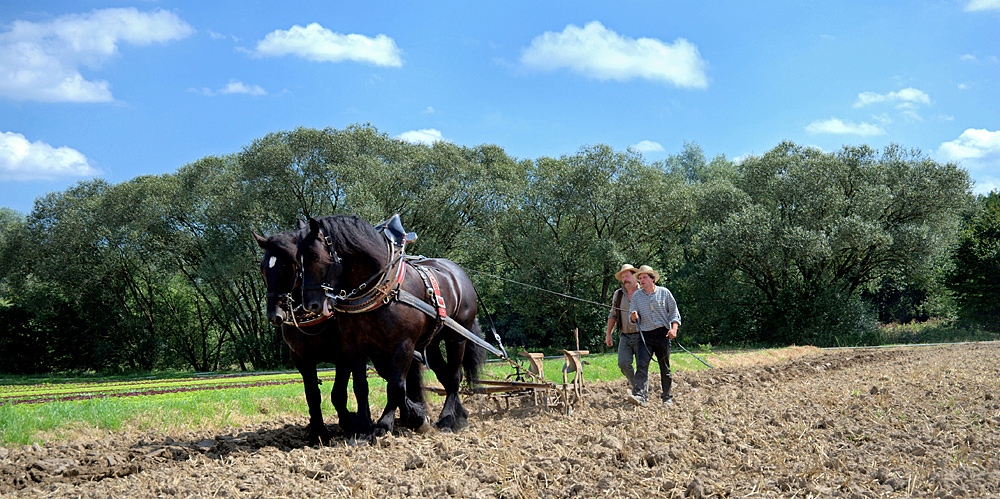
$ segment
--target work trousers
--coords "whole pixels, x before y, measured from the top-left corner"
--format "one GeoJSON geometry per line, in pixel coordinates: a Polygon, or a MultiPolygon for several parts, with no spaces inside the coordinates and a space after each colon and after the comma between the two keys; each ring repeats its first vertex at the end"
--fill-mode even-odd
{"type": "Polygon", "coordinates": [[[661,399],[665,401],[671,399],[672,375],[669,364],[670,350],[670,341],[667,335],[669,329],[661,327],[641,334],[645,342],[645,349],[640,345],[636,357],[636,367],[633,385],[633,394],[637,397],[649,401],[648,370],[652,355],[656,356],[660,371],[662,392],[661,399]]]}
{"type": "Polygon", "coordinates": [[[633,367],[633,359],[638,357],[640,350],[646,350],[638,333],[621,333],[618,348],[618,365],[622,373],[625,377],[633,394],[636,395],[634,384],[634,377],[635,371],[633,367]]]}

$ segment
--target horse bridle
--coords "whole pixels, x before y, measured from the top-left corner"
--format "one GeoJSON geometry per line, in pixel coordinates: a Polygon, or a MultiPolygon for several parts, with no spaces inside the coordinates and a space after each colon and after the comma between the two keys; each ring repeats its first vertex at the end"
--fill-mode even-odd
{"type": "MultiPolygon", "coordinates": [[[[382,234],[387,246],[389,259],[384,270],[377,271],[364,282],[348,293],[344,288],[339,290],[329,284],[333,265],[328,265],[323,283],[303,286],[303,290],[323,290],[328,298],[332,298],[344,305],[333,305],[335,310],[347,313],[359,313],[371,310],[377,307],[379,303],[387,303],[391,297],[392,293],[391,288],[401,280],[404,270],[402,258],[404,254],[403,247],[394,247],[389,238],[382,234]],[[372,295],[380,292],[384,296],[376,300],[369,300],[358,306],[353,305],[348,302],[358,302],[372,295]],[[394,284],[391,273],[395,267],[396,281],[394,284]],[[377,281],[377,285],[371,285],[377,281]]],[[[342,264],[341,259],[334,248],[331,238],[320,229],[316,235],[324,244],[334,264],[342,264]]],[[[304,269],[304,257],[300,254],[300,265],[304,269]]]]}
{"type": "MultiPolygon", "coordinates": [[[[264,294],[265,298],[274,298],[280,300],[277,305],[291,314],[294,312],[294,300],[293,295],[294,291],[300,284],[302,280],[302,271],[300,265],[299,267],[293,259],[293,270],[295,278],[289,292],[282,293],[272,292],[267,292],[264,294]]],[[[266,283],[268,280],[266,274],[264,276],[266,283]]]]}

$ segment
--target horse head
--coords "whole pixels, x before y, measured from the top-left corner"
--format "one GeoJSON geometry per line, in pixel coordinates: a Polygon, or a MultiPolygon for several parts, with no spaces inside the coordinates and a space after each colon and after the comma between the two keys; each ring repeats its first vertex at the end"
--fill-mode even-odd
{"type": "Polygon", "coordinates": [[[343,262],[334,248],[330,235],[325,233],[319,221],[309,217],[308,226],[303,230],[299,239],[297,248],[299,261],[302,269],[302,285],[303,305],[307,311],[327,316],[331,315],[326,293],[337,288],[338,282],[343,269],[343,262]]]}
{"type": "Polygon", "coordinates": [[[386,275],[388,259],[391,255],[386,238],[370,224],[356,215],[327,216],[319,220],[310,219],[307,228],[302,230],[298,245],[298,256],[303,275],[303,304],[306,310],[326,316],[332,314],[327,299],[328,293],[334,294],[341,300],[349,301],[369,293],[381,277],[386,275]]]}
{"type": "Polygon", "coordinates": [[[264,278],[266,289],[266,316],[268,321],[277,327],[287,320],[292,312],[293,304],[300,293],[300,278],[296,255],[299,231],[285,231],[265,237],[253,234],[255,240],[264,251],[260,264],[260,269],[264,278]]]}

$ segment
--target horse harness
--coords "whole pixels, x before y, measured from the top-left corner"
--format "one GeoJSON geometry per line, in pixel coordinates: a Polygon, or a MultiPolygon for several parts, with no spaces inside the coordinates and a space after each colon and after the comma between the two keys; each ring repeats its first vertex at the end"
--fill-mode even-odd
{"type": "MultiPolygon", "coordinates": [[[[405,255],[405,245],[408,239],[397,242],[383,232],[389,256],[386,270],[375,274],[352,291],[343,290],[337,291],[326,283],[318,285],[334,303],[332,307],[335,312],[350,314],[357,314],[373,311],[395,299],[414,307],[435,318],[436,322],[433,333],[416,348],[422,349],[440,332],[448,315],[446,305],[433,269],[412,262],[424,258],[405,255]],[[400,287],[405,277],[407,260],[423,281],[426,294],[433,307],[400,287]]],[[[325,244],[334,262],[339,263],[340,259],[333,247],[329,237],[321,234],[325,244]]]]}
{"type": "MultiPolygon", "coordinates": [[[[445,325],[479,346],[499,357],[504,358],[504,354],[483,339],[471,332],[448,315],[445,302],[434,274],[435,270],[415,263],[411,263],[422,279],[430,304],[401,288],[405,273],[406,260],[420,260],[424,257],[407,257],[404,251],[406,242],[413,240],[408,237],[397,243],[382,231],[386,240],[389,256],[386,270],[375,274],[362,284],[350,292],[343,290],[338,291],[325,283],[319,285],[326,293],[327,298],[334,300],[333,310],[340,313],[355,314],[369,312],[389,303],[394,299],[411,306],[436,319],[436,323],[431,335],[420,344],[415,346],[415,350],[422,351],[433,339],[445,325]],[[370,284],[377,281],[375,285],[369,288],[370,284]]],[[[333,247],[329,237],[321,233],[323,240],[335,263],[340,263],[340,259],[333,247]]]]}

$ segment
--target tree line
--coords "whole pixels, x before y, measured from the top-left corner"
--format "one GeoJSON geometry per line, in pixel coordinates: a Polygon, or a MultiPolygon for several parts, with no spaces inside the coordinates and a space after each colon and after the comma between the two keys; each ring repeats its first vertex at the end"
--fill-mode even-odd
{"type": "Polygon", "coordinates": [[[533,349],[573,347],[577,330],[582,347],[600,351],[615,271],[624,263],[653,265],[679,301],[684,323],[680,340],[692,345],[860,344],[878,342],[878,322],[958,315],[994,331],[998,329],[998,195],[973,197],[968,172],[895,145],[879,151],[861,145],[830,153],[785,142],[761,155],[733,161],[721,156],[710,159],[693,143],[664,161],[648,162],[639,153],[596,144],[557,158],[516,159],[496,145],[413,144],[389,137],[368,124],[341,129],[302,129],[268,134],[230,155],[204,157],[169,174],[141,176],[116,185],[96,178],[39,198],[28,215],[0,209],[0,371],[24,373],[65,370],[96,371],[267,369],[288,365],[284,345],[262,316],[264,288],[258,268],[259,251],[251,235],[288,230],[302,217],[355,213],[374,223],[400,212],[406,228],[419,234],[409,253],[453,259],[469,271],[492,319],[506,344],[533,349]]]}

